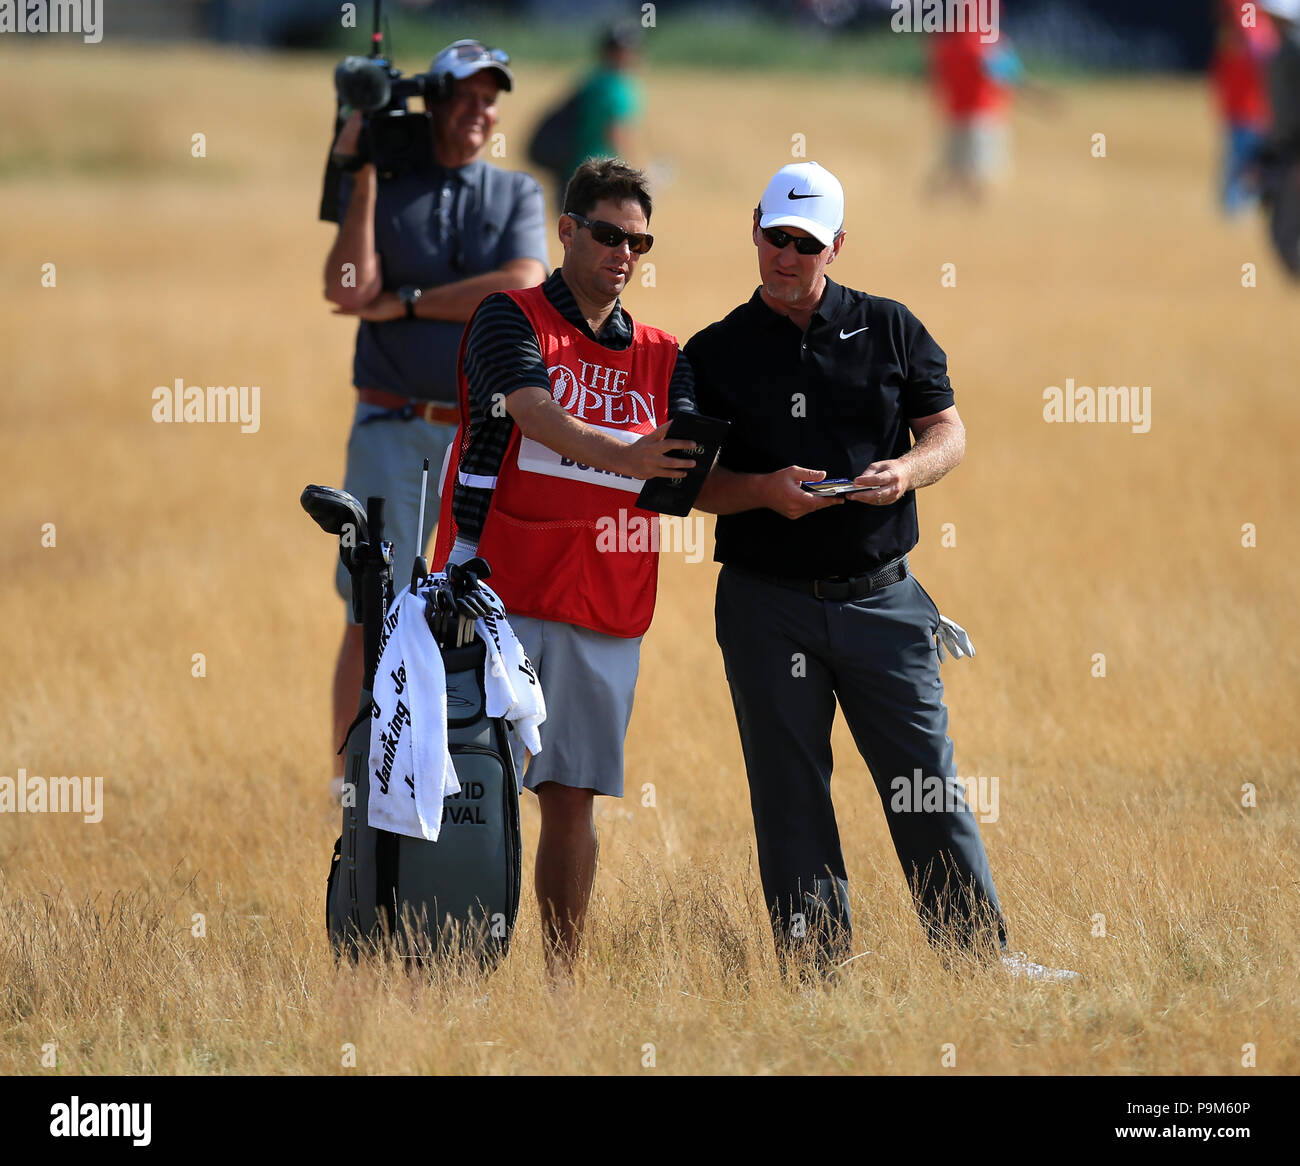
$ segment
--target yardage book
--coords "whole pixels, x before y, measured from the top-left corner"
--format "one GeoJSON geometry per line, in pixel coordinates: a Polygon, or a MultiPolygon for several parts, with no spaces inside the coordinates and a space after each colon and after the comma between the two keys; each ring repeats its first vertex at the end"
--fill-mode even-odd
{"type": "Polygon", "coordinates": [[[637,497],[637,505],[642,509],[684,517],[690,512],[712,465],[731,422],[683,411],[672,416],[667,438],[695,440],[695,450],[674,451],[669,455],[695,459],[695,464],[681,480],[659,477],[647,480],[637,497]]]}

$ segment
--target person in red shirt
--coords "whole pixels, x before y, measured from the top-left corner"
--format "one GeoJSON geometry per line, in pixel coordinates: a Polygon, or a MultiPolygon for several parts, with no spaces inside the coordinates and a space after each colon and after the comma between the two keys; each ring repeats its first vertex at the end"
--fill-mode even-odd
{"type": "Polygon", "coordinates": [[[1267,60],[1277,49],[1277,33],[1268,14],[1257,8],[1247,21],[1237,0],[1223,0],[1220,10],[1219,32],[1210,72],[1212,90],[1225,130],[1220,178],[1220,198],[1224,211],[1233,215],[1255,207],[1259,196],[1259,155],[1269,136],[1272,120],[1267,81],[1267,60]]]}
{"type": "Polygon", "coordinates": [[[932,194],[961,193],[975,201],[981,197],[988,183],[1004,172],[1008,157],[1007,117],[1013,88],[1023,81],[1023,65],[1005,37],[985,44],[978,29],[931,34],[930,64],[932,80],[947,125],[944,154],[931,181],[932,194]]]}

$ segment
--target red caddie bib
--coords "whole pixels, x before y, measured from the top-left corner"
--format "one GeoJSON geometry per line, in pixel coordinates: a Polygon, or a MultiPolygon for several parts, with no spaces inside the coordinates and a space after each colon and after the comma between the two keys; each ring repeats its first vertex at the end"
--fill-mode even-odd
{"type": "MultiPolygon", "coordinates": [[[[477,551],[492,567],[490,586],[501,596],[508,613],[570,623],[610,635],[633,637],[643,634],[651,622],[656,597],[658,560],[658,515],[634,505],[643,482],[573,461],[523,435],[516,425],[500,467],[477,551]]],[[[550,379],[553,399],[574,417],[624,440],[633,441],[668,420],[668,391],[678,352],[676,339],[666,332],[634,322],[633,342],[625,351],[613,351],[590,339],[561,316],[539,287],[505,292],[520,306],[533,327],[550,379]]],[[[436,570],[444,566],[456,533],[450,508],[469,419],[463,339],[458,369],[461,426],[447,469],[434,561],[436,570]]]]}

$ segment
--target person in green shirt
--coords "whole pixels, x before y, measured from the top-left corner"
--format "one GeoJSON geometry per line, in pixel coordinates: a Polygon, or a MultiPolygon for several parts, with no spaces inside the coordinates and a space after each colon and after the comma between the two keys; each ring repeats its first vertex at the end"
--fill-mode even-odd
{"type": "MultiPolygon", "coordinates": [[[[573,152],[563,181],[584,161],[593,157],[616,157],[633,160],[637,154],[634,128],[643,111],[644,101],[641,84],[633,72],[639,60],[640,38],[636,26],[614,25],[602,34],[599,46],[600,63],[579,89],[574,128],[573,152]]],[[[563,189],[559,203],[563,205],[563,189]]]]}

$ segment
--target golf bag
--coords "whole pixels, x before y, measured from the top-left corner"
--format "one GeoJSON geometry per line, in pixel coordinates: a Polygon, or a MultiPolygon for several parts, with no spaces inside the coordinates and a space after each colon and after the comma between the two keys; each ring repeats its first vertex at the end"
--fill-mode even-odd
{"type": "Polygon", "coordinates": [[[446,800],[437,842],[372,828],[368,823],[369,766],[374,684],[383,626],[392,596],[392,546],[383,540],[383,498],[369,498],[365,512],[351,495],[329,487],[307,486],[301,504],[323,529],[340,537],[340,556],[352,579],[353,612],[364,633],[364,675],[358,713],[346,739],[341,838],[336,842],[327,882],[327,930],[337,955],[353,958],[389,943],[410,962],[467,955],[489,969],[507,952],[520,900],[521,843],[518,782],[507,736],[512,730],[503,719],[487,717],[484,683],[486,645],[472,634],[479,580],[491,572],[481,559],[451,569],[437,596],[445,605],[435,613],[431,596],[427,617],[442,656],[446,674],[448,746],[461,791],[446,800]]]}

